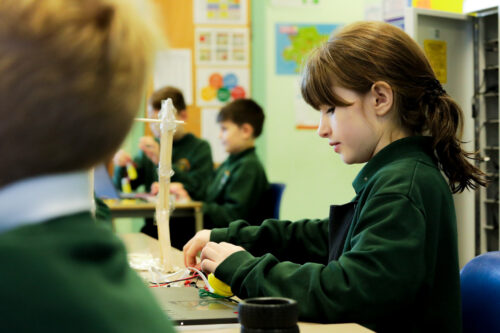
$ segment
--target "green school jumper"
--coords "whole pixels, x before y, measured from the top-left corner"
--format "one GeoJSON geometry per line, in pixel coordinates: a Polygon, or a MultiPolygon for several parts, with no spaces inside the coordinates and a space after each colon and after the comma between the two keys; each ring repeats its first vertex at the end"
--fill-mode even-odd
{"type": "Polygon", "coordinates": [[[107,227],[111,230],[113,229],[111,212],[108,206],[100,198],[96,197],[94,192],[94,199],[96,208],[95,215],[97,221],[103,223],[103,225],[107,227]]]}
{"type": "MultiPolygon", "coordinates": [[[[198,138],[190,133],[188,133],[180,139],[173,142],[172,157],[172,167],[174,174],[171,179],[172,182],[181,182],[193,200],[201,200],[212,177],[213,173],[213,164],[210,146],[207,141],[198,138]]],[[[134,159],[138,176],[136,180],[131,181],[131,185],[134,190],[141,185],[145,185],[146,191],[150,191],[152,183],[158,181],[157,167],[146,155],[142,150],[134,159]]],[[[113,179],[116,187],[121,189],[121,179],[126,176],[126,168],[122,167],[115,167],[113,179]]]]}
{"type": "Polygon", "coordinates": [[[332,323],[355,322],[379,332],[461,332],[461,311],[455,210],[449,187],[436,165],[431,149],[431,140],[425,137],[409,137],[397,141],[384,148],[366,164],[353,182],[356,196],[342,218],[340,213],[345,206],[332,206],[330,220],[303,220],[295,222],[271,220],[265,221],[260,227],[250,226],[243,221],[235,222],[225,229],[213,229],[210,241],[225,241],[243,246],[247,251],[235,252],[218,266],[215,275],[230,286],[240,298],[263,296],[282,296],[296,299],[299,304],[301,320],[332,323]],[[334,220],[336,215],[341,216],[341,221],[334,220]]]}
{"type": "Polygon", "coordinates": [[[213,180],[209,185],[203,206],[204,220],[204,228],[221,227],[226,227],[231,222],[237,219],[245,219],[253,224],[260,224],[268,210],[263,211],[263,199],[268,192],[269,186],[265,171],[257,156],[254,148],[251,148],[237,154],[230,155],[219,167],[213,180]]]}
{"type": "Polygon", "coordinates": [[[166,333],[174,331],[168,319],[139,277],[128,265],[125,249],[121,241],[107,228],[94,220],[88,212],[85,212],[50,220],[42,223],[19,227],[0,234],[0,265],[2,269],[0,276],[0,319],[2,332],[49,332],[53,333],[82,332],[113,332],[122,333],[151,332],[166,333]]]}

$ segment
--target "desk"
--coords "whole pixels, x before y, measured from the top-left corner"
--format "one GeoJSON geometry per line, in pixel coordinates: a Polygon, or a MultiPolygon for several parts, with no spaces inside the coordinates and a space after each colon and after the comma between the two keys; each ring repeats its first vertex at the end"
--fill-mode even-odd
{"type": "MultiPolygon", "coordinates": [[[[159,245],[157,240],[142,233],[122,234],[120,236],[124,242],[128,252],[131,253],[150,253],[155,257],[159,257],[159,245]]],[[[368,333],[372,331],[357,324],[350,323],[348,324],[322,324],[299,322],[300,333],[325,333],[329,332],[350,333],[368,333]]],[[[172,255],[174,266],[184,267],[182,252],[172,248],[173,252],[172,255]]],[[[240,327],[228,328],[221,329],[220,327],[213,330],[208,330],[209,332],[232,333],[240,333],[240,327]]],[[[189,329],[188,333],[197,333],[208,332],[205,325],[203,330],[189,329]]]]}
{"type": "MultiPolygon", "coordinates": [[[[105,200],[106,203],[110,209],[112,218],[120,218],[127,217],[131,218],[136,217],[154,217],[156,207],[156,203],[143,202],[137,200],[131,199],[129,200],[105,200]]],[[[202,202],[194,201],[182,202],[175,203],[174,209],[171,216],[174,217],[185,217],[194,216],[195,220],[195,230],[198,231],[203,229],[203,223],[202,202]]]]}

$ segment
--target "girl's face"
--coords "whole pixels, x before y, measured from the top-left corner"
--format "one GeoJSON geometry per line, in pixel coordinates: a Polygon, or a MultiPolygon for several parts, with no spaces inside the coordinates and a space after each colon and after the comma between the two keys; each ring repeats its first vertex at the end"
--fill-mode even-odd
{"type": "Polygon", "coordinates": [[[319,136],[323,138],[328,138],[330,146],[338,153],[346,164],[363,163],[371,159],[382,147],[380,147],[383,132],[381,126],[377,121],[375,113],[372,107],[373,99],[371,94],[361,95],[351,90],[339,87],[332,88],[336,94],[345,100],[354,104],[345,107],[325,105],[320,107],[321,115],[318,131],[319,136]]]}

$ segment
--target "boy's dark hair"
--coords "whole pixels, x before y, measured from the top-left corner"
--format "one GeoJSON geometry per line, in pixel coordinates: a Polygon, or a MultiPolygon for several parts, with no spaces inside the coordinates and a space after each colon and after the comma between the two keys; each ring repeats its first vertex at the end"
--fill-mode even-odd
{"type": "Polygon", "coordinates": [[[161,104],[162,100],[167,100],[165,99],[171,98],[174,106],[177,110],[179,112],[183,110],[186,110],[186,106],[184,98],[182,93],[179,89],[170,86],[166,86],[157,90],[151,95],[150,99],[150,103],[154,110],[161,110],[161,104]]]}
{"type": "Polygon", "coordinates": [[[217,122],[230,121],[234,123],[239,126],[247,123],[251,125],[253,129],[253,137],[256,138],[261,134],[265,117],[263,110],[256,102],[251,99],[238,99],[223,107],[220,111],[217,117],[217,122]]]}

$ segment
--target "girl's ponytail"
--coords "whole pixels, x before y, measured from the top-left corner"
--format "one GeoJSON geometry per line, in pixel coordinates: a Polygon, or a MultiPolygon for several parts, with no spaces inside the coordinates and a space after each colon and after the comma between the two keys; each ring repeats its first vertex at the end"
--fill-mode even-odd
{"type": "Polygon", "coordinates": [[[432,79],[432,83],[428,84],[423,96],[421,105],[426,116],[426,122],[425,126],[433,139],[433,147],[438,159],[439,166],[447,177],[449,182],[450,187],[453,193],[462,192],[466,189],[476,189],[480,186],[486,186],[487,182],[485,173],[470,162],[469,160],[476,160],[475,154],[462,149],[460,138],[463,130],[463,114],[461,109],[452,98],[449,97],[436,79],[432,79]]]}

